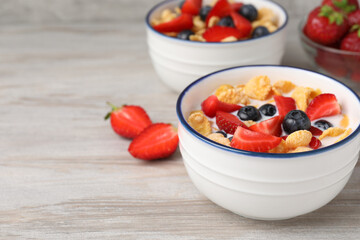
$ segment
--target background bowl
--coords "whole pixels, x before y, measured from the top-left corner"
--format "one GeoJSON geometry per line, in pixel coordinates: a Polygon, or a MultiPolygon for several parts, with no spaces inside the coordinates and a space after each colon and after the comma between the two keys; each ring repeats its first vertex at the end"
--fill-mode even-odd
{"type": "Polygon", "coordinates": [[[302,69],[284,66],[246,66],[227,69],[213,73],[201,78],[187,87],[179,96],[177,104],[177,112],[179,120],[179,128],[180,150],[188,173],[194,184],[204,195],[217,204],[233,212],[243,216],[256,219],[271,220],[287,219],[316,210],[330,201],[341,191],[349,179],[359,157],[360,139],[360,110],[360,100],[354,92],[342,83],[325,75],[302,69]],[[352,134],[344,140],[332,145],[314,151],[288,154],[275,154],[248,152],[221,145],[202,136],[189,126],[186,120],[191,111],[201,109],[200,104],[207,97],[221,84],[237,85],[246,83],[251,78],[260,74],[268,76],[272,82],[279,80],[290,80],[297,85],[319,88],[324,92],[334,93],[342,107],[344,113],[350,117],[350,126],[353,130],[352,134]]]}
{"type": "MultiPolygon", "coordinates": [[[[257,7],[266,7],[272,9],[278,17],[279,21],[279,26],[278,30],[264,37],[259,38],[227,43],[207,43],[182,40],[172,37],[167,36],[156,31],[150,26],[150,20],[155,17],[159,17],[162,10],[169,8],[174,9],[180,2],[180,0],[168,0],[158,4],[150,10],[146,18],[147,34],[147,40],[149,49],[149,53],[154,67],[161,80],[169,87],[176,92],[180,92],[188,85],[195,80],[204,75],[214,71],[234,66],[258,64],[280,64],[285,48],[286,29],[288,20],[288,15],[284,8],[276,3],[265,0],[244,0],[243,3],[251,3],[257,7]]],[[[204,1],[205,3],[212,1],[204,1]]]]}
{"type": "Polygon", "coordinates": [[[312,64],[316,69],[318,71],[331,76],[345,83],[351,87],[355,89],[360,88],[360,52],[351,52],[329,47],[324,46],[319,44],[315,42],[310,39],[304,34],[303,29],[306,23],[307,17],[303,18],[298,27],[299,34],[301,43],[303,48],[306,53],[312,64]]]}

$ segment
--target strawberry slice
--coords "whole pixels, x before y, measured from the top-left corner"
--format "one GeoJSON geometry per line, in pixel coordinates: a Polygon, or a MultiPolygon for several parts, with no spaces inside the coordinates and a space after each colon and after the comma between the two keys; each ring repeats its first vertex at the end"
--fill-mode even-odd
{"type": "Polygon", "coordinates": [[[311,121],[324,117],[336,115],[340,113],[341,109],[339,104],[334,94],[326,93],[319,95],[312,100],[308,106],[306,110],[306,113],[311,121]]]}
{"type": "Polygon", "coordinates": [[[202,5],[202,0],[185,0],[185,2],[183,4],[181,11],[183,13],[185,13],[193,15],[198,15],[202,5]]]}
{"type": "Polygon", "coordinates": [[[312,137],[312,138],[309,144],[309,147],[313,149],[317,149],[322,146],[322,145],[321,141],[317,138],[316,137],[312,137]]]}
{"type": "Polygon", "coordinates": [[[193,17],[191,14],[187,14],[185,13],[172,20],[168,22],[161,23],[157,25],[153,26],[154,30],[155,30],[162,33],[171,32],[179,32],[183,30],[191,29],[193,26],[193,17]]]}
{"type": "Polygon", "coordinates": [[[234,134],[234,133],[238,126],[248,129],[248,127],[234,115],[233,114],[221,111],[217,111],[216,114],[216,123],[220,130],[222,130],[229,134],[234,134]]]}
{"type": "Polygon", "coordinates": [[[253,131],[262,133],[275,136],[280,137],[282,133],[282,130],[281,125],[284,117],[282,116],[276,116],[272,118],[271,118],[253,125],[248,128],[253,131]]]}
{"type": "Polygon", "coordinates": [[[239,14],[239,13],[232,11],[230,14],[234,22],[234,24],[236,27],[241,33],[240,37],[238,38],[244,38],[248,37],[251,33],[252,29],[252,26],[250,21],[239,14]]]}
{"type": "Polygon", "coordinates": [[[287,113],[293,110],[296,110],[296,104],[294,99],[290,97],[287,97],[275,95],[274,98],[276,105],[278,109],[279,115],[284,116],[286,116],[287,113]]]}
{"type": "Polygon", "coordinates": [[[278,144],[279,145],[282,140],[282,138],[262,133],[249,130],[239,126],[236,130],[234,134],[233,138],[230,144],[231,146],[232,147],[243,150],[257,152],[266,152],[271,149],[275,148],[278,144]]]}
{"type": "Polygon", "coordinates": [[[231,6],[234,11],[238,12],[240,9],[244,4],[240,2],[233,2],[235,3],[231,3],[231,6]]]}
{"type": "Polygon", "coordinates": [[[151,125],[142,131],[130,144],[128,150],[131,155],[136,158],[146,160],[152,160],[164,158],[168,157],[173,154],[176,150],[178,145],[178,137],[177,130],[170,124],[161,123],[157,123],[151,125]]]}
{"type": "Polygon", "coordinates": [[[313,126],[311,126],[309,131],[311,132],[313,136],[320,136],[323,132],[323,131],[313,126]]]}
{"type": "Polygon", "coordinates": [[[206,27],[208,27],[208,24],[211,17],[216,16],[220,18],[224,17],[229,15],[233,9],[232,8],[231,4],[226,0],[218,0],[208,14],[205,21],[206,23],[206,27]]]}
{"type": "Polygon", "coordinates": [[[150,119],[146,112],[142,107],[133,105],[124,105],[121,107],[117,107],[108,102],[108,104],[112,107],[112,111],[105,116],[105,121],[110,117],[110,122],[114,132],[121,136],[128,138],[133,138],[137,136],[147,127],[152,124],[150,119]]]}
{"type": "Polygon", "coordinates": [[[224,39],[228,37],[232,36],[238,39],[242,36],[242,34],[238,29],[230,27],[218,26],[217,25],[207,29],[203,34],[203,38],[208,42],[219,42],[224,39]]]}
{"type": "Polygon", "coordinates": [[[216,95],[212,95],[202,102],[201,106],[203,111],[205,115],[211,118],[215,117],[217,111],[232,112],[240,109],[242,107],[239,105],[234,104],[230,104],[223,102],[219,101],[216,95]]]}

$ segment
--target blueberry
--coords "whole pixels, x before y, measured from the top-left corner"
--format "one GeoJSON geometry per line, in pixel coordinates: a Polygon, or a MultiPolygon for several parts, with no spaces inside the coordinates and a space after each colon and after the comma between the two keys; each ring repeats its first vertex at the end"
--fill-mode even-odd
{"type": "Polygon", "coordinates": [[[217,25],[221,26],[230,27],[235,27],[233,20],[230,16],[226,16],[226,17],[221,18],[217,24],[217,25]]]}
{"type": "Polygon", "coordinates": [[[288,134],[290,134],[296,131],[301,130],[309,130],[311,126],[311,124],[310,120],[306,114],[306,113],[300,110],[291,110],[285,117],[283,123],[283,127],[284,131],[288,134]]]}
{"type": "Polygon", "coordinates": [[[256,121],[260,119],[261,119],[261,115],[258,109],[252,106],[245,106],[240,109],[237,114],[240,119],[245,121],[250,120],[256,121]]]}
{"type": "Polygon", "coordinates": [[[253,31],[252,36],[252,38],[257,38],[268,35],[269,34],[270,34],[269,30],[266,27],[262,26],[258,26],[260,27],[256,27],[253,31]]]}
{"type": "Polygon", "coordinates": [[[274,116],[276,114],[277,110],[275,106],[271,104],[264,104],[266,105],[262,105],[259,109],[259,110],[263,115],[268,116],[274,116]]]}
{"type": "Polygon", "coordinates": [[[178,6],[181,10],[182,9],[183,5],[185,1],[186,0],[182,1],[181,1],[178,6]]]}
{"type": "Polygon", "coordinates": [[[331,127],[333,127],[333,125],[329,122],[325,120],[319,120],[315,122],[314,125],[319,128],[323,130],[325,130],[331,127]]]}
{"type": "Polygon", "coordinates": [[[247,19],[252,22],[253,21],[257,19],[258,13],[256,8],[251,4],[244,4],[239,10],[239,14],[240,14],[247,19]]]}
{"type": "Polygon", "coordinates": [[[216,133],[220,133],[221,134],[226,138],[227,137],[227,133],[225,131],[219,130],[221,131],[217,131],[216,133]]]}
{"type": "Polygon", "coordinates": [[[211,6],[207,5],[206,5],[201,8],[199,13],[201,20],[205,21],[207,17],[208,14],[212,8],[211,6]]]}
{"type": "Polygon", "coordinates": [[[184,30],[182,31],[177,34],[177,38],[185,40],[189,40],[189,37],[194,34],[191,30],[184,30]]]}

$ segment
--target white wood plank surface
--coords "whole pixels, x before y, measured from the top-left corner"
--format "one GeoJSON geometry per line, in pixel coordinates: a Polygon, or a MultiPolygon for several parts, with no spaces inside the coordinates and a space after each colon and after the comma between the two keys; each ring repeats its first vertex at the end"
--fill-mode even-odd
{"type": "MultiPolygon", "coordinates": [[[[66,24],[2,25],[0,31],[0,239],[188,239],[307,239],[311,240],[330,239],[360,239],[360,168],[358,164],[350,181],[340,195],[329,204],[315,212],[286,221],[268,222],[249,220],[231,213],[215,205],[198,192],[186,174],[179,151],[170,159],[148,163],[134,159],[127,152],[129,141],[115,135],[103,117],[109,109],[105,104],[107,100],[119,105],[124,103],[142,105],[148,112],[154,122],[164,122],[177,123],[175,108],[177,94],[170,91],[160,82],[152,67],[147,51],[143,18],[138,15],[130,25],[124,22],[99,24],[91,23],[66,24]]],[[[284,64],[311,68],[300,47],[295,30],[297,20],[292,20],[284,64]]]]}

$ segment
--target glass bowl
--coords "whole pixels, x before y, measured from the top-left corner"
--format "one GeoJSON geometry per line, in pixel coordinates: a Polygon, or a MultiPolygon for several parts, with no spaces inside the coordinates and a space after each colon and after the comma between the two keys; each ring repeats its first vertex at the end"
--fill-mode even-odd
{"type": "Polygon", "coordinates": [[[300,22],[298,29],[302,46],[312,64],[318,72],[331,76],[341,81],[349,86],[354,89],[359,90],[360,88],[360,52],[351,52],[338,49],[321,45],[313,41],[306,36],[303,31],[307,19],[307,15],[300,22]]]}

